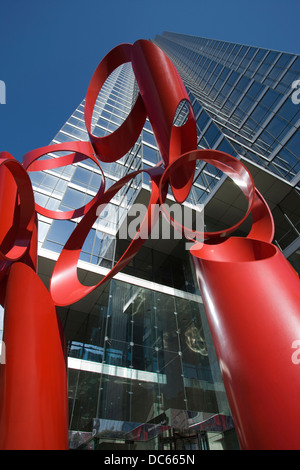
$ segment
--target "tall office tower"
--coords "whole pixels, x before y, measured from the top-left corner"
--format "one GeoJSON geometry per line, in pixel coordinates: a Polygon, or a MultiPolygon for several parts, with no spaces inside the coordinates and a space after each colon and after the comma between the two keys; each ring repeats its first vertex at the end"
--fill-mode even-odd
{"type": "MultiPolygon", "coordinates": [[[[70,445],[102,449],[191,449],[238,448],[235,431],[207,323],[202,301],[185,241],[170,233],[169,240],[150,238],[131,262],[112,280],[71,306],[58,308],[68,343],[69,412],[70,418],[70,445]]],[[[276,224],[276,241],[293,264],[299,268],[299,159],[296,148],[299,141],[299,107],[291,99],[293,81],[300,77],[298,56],[220,41],[216,41],[172,33],[165,33],[153,40],[171,58],[186,85],[197,119],[199,148],[210,148],[224,151],[240,159],[249,167],[258,188],[271,206],[276,224]]],[[[94,224],[81,251],[78,271],[81,282],[88,285],[94,284],[102,278],[122,255],[129,242],[121,235],[135,204],[149,201],[149,177],[144,172],[121,189],[94,224]]],[[[31,173],[36,202],[46,208],[63,211],[81,207],[95,195],[101,182],[101,173],[96,165],[86,160],[64,168],[31,173]]],[[[231,225],[243,214],[244,200],[231,182],[212,166],[200,162],[197,167],[195,180],[185,207],[205,204],[205,222],[207,230],[231,225]]],[[[116,129],[129,113],[137,95],[137,87],[130,63],[121,66],[110,75],[99,94],[93,114],[92,131],[94,135],[104,136],[116,129]]],[[[118,163],[102,163],[107,188],[129,172],[155,166],[161,159],[150,124],[147,120],[139,139],[130,151],[118,163]]],[[[60,251],[79,220],[54,221],[39,215],[39,274],[47,286],[60,251]]],[[[84,99],[50,143],[89,139],[84,122],[84,99]]],[[[178,112],[178,126],[184,117],[184,104],[178,112]]],[[[240,230],[246,234],[248,227],[245,223],[240,230]]],[[[54,158],[58,154],[49,154],[44,158],[54,158]]]]}
{"type": "MultiPolygon", "coordinates": [[[[276,226],[275,241],[299,272],[299,229],[300,225],[299,216],[300,163],[299,156],[300,139],[299,128],[300,107],[293,98],[295,83],[300,78],[300,56],[292,54],[221,41],[173,33],[165,32],[154,41],[171,59],[179,72],[188,90],[195,109],[198,127],[198,143],[200,147],[223,150],[239,158],[250,170],[258,189],[262,192],[272,211],[276,226]]],[[[213,224],[230,224],[241,213],[240,198],[236,201],[236,194],[228,190],[228,185],[220,182],[214,190],[214,198],[209,201],[206,197],[206,216],[211,215],[213,224]]]]}

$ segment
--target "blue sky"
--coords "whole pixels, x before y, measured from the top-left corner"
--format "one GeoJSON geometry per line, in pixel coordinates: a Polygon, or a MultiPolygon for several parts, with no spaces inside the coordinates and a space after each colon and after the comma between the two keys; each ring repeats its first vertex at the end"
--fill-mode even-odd
{"type": "Polygon", "coordinates": [[[294,0],[156,0],[1,0],[0,5],[0,79],[6,83],[6,105],[0,104],[0,150],[6,150],[21,162],[23,154],[32,149],[49,144],[56,133],[84,97],[93,71],[106,53],[119,43],[151,38],[165,30],[241,43],[295,53],[299,53],[300,39],[299,27],[300,13],[300,1],[294,0]]]}

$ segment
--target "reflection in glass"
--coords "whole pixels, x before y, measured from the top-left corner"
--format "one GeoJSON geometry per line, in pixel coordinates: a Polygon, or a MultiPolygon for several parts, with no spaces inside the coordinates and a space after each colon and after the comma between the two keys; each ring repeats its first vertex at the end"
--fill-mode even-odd
{"type": "Polygon", "coordinates": [[[101,419],[143,423],[154,419],[167,410],[173,409],[212,413],[218,413],[220,405],[228,412],[225,396],[208,328],[203,322],[205,318],[203,306],[199,299],[191,300],[132,285],[113,279],[100,293],[99,298],[90,313],[75,311],[70,308],[59,309],[68,340],[69,356],[79,361],[69,372],[71,380],[70,399],[70,407],[72,411],[70,418],[71,429],[83,429],[87,416],[101,419]],[[87,360],[98,365],[94,372],[88,372],[84,365],[87,360]],[[90,399],[86,403],[85,396],[92,397],[93,404],[90,399]],[[220,384],[217,392],[216,383],[220,384]]]}

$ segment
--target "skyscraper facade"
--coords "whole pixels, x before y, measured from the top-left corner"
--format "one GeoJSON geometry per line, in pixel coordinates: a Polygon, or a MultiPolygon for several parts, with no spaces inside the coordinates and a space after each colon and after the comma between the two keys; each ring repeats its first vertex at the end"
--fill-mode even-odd
{"type": "MultiPolygon", "coordinates": [[[[169,33],[156,37],[155,41],[168,55],[174,63],[190,93],[196,113],[199,134],[198,139],[200,147],[224,150],[240,159],[250,170],[255,180],[256,185],[266,199],[272,211],[276,228],[275,240],[299,271],[299,254],[295,253],[299,246],[299,241],[291,244],[299,235],[299,188],[300,180],[299,143],[299,107],[293,98],[295,84],[299,77],[300,59],[297,55],[222,41],[169,33]]],[[[212,218],[216,218],[218,196],[211,202],[212,218]]],[[[222,220],[228,220],[226,213],[222,220]]],[[[220,193],[224,202],[224,193],[220,193]]],[[[219,211],[223,210],[220,204],[219,211]]]]}
{"type": "MultiPolygon", "coordinates": [[[[192,263],[184,241],[173,235],[166,240],[149,239],[131,262],[112,280],[71,306],[58,308],[67,338],[68,352],[70,447],[146,449],[179,449],[238,448],[234,427],[192,263]]],[[[276,227],[275,241],[293,265],[299,271],[300,228],[299,215],[300,164],[298,151],[299,135],[299,106],[292,100],[293,84],[300,76],[300,57],[295,55],[231,43],[172,33],[164,33],[153,40],[173,61],[186,87],[196,115],[198,134],[198,147],[216,149],[226,152],[241,160],[250,170],[256,185],[271,207],[276,227]]],[[[81,251],[78,271],[81,282],[88,285],[104,277],[124,252],[129,242],[122,234],[136,204],[149,201],[150,183],[147,173],[142,173],[119,191],[93,226],[81,251]]],[[[36,203],[49,209],[63,211],[81,207],[95,196],[101,181],[101,172],[94,163],[86,160],[67,167],[31,173],[36,203]]],[[[201,162],[197,166],[195,180],[185,206],[191,208],[204,204],[206,229],[212,230],[231,225],[244,213],[245,201],[229,180],[216,168],[201,162]]],[[[135,103],[137,87],[131,65],[126,63],[115,70],[106,81],[99,94],[92,118],[93,135],[104,136],[113,131],[123,122],[135,103]]],[[[161,159],[150,123],[147,120],[138,140],[130,151],[118,162],[101,164],[108,187],[131,171],[154,167],[161,159]]],[[[79,220],[52,220],[39,215],[39,275],[48,286],[55,261],[79,220]]],[[[60,130],[51,143],[90,139],[84,124],[84,99],[60,130]]],[[[185,120],[185,107],[183,102],[176,116],[176,126],[185,120]]],[[[246,222],[239,231],[246,234],[248,226],[246,222]]],[[[55,158],[57,154],[48,154],[45,158],[55,158]]],[[[171,204],[173,200],[171,194],[167,197],[171,204]]]]}

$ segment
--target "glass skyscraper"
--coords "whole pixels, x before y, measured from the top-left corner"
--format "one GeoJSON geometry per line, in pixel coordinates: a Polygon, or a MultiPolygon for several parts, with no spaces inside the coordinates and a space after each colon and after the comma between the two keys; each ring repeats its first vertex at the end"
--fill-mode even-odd
{"type": "MultiPolygon", "coordinates": [[[[66,333],[68,349],[70,448],[121,449],[237,449],[238,445],[231,416],[192,263],[184,241],[175,237],[170,240],[149,239],[133,260],[111,281],[74,305],[57,308],[66,333]]],[[[164,33],[153,40],[172,60],[184,82],[195,112],[198,131],[198,147],[222,150],[240,159],[250,170],[256,185],[267,201],[273,213],[276,228],[275,241],[299,273],[300,235],[300,212],[299,105],[294,104],[292,83],[300,77],[300,56],[226,42],[172,33],[164,33]]],[[[88,285],[102,278],[121,256],[130,242],[121,238],[120,233],[134,203],[143,203],[149,199],[149,179],[144,172],[121,189],[95,223],[83,247],[78,268],[80,281],[88,285]]],[[[96,195],[101,181],[101,174],[97,166],[87,160],[64,168],[30,173],[37,203],[49,209],[65,211],[83,206],[96,195]]],[[[186,203],[187,208],[204,203],[206,229],[210,231],[232,225],[244,214],[245,202],[242,195],[222,173],[210,165],[199,162],[194,183],[186,203]]],[[[106,81],[97,99],[92,121],[92,133],[102,137],[115,130],[130,112],[137,95],[137,87],[131,66],[128,62],[115,70],[106,81]]],[[[161,159],[150,124],[147,120],[143,130],[133,148],[119,162],[102,164],[107,188],[129,172],[155,166],[161,159]]],[[[54,264],[63,246],[79,221],[54,221],[39,215],[39,275],[48,287],[54,264]]],[[[51,143],[88,139],[84,118],[84,99],[60,130],[51,143]]],[[[177,117],[179,124],[185,113],[184,104],[177,117]]],[[[239,231],[246,234],[248,226],[246,222],[239,231]]],[[[54,158],[58,154],[49,154],[44,158],[54,158]]]]}
{"type": "MultiPolygon", "coordinates": [[[[300,174],[299,148],[300,144],[299,127],[299,107],[292,99],[294,81],[299,80],[300,56],[292,54],[220,41],[165,32],[162,36],[157,36],[155,41],[169,56],[177,68],[190,93],[196,113],[199,133],[199,147],[221,149],[239,158],[250,170],[258,188],[262,192],[272,211],[276,228],[275,240],[299,272],[299,256],[296,252],[300,242],[290,243],[299,237],[299,202],[300,174]]],[[[220,192],[207,207],[212,209],[212,218],[216,218],[217,208],[222,214],[222,204],[217,205],[219,199],[227,203],[225,187],[221,189],[219,183],[220,192]]],[[[226,213],[222,219],[230,222],[230,215],[226,213]]],[[[240,207],[235,203],[235,211],[239,212],[240,207]]],[[[228,193],[230,205],[233,199],[228,193]]]]}

